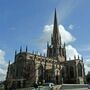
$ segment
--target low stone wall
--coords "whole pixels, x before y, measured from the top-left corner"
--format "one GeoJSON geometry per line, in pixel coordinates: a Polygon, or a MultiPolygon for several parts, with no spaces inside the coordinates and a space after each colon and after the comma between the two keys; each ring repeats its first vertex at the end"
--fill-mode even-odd
{"type": "Polygon", "coordinates": [[[86,84],[63,84],[60,90],[87,90],[88,89],[88,85],[86,84]]]}

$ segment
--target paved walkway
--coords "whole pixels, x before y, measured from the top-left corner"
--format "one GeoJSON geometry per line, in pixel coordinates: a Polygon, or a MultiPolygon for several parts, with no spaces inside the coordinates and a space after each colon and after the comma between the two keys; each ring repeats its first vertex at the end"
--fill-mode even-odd
{"type": "Polygon", "coordinates": [[[18,90],[90,90],[90,89],[88,89],[88,85],[84,84],[65,84],[61,85],[56,85],[52,88],[54,89],[51,89],[47,86],[41,86],[37,89],[32,88],[28,88],[24,89],[26,88],[22,89],[16,89],[18,90]]]}

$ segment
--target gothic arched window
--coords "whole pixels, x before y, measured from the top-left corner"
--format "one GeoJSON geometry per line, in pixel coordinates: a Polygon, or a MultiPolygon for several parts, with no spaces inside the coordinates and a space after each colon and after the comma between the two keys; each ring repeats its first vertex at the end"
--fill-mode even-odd
{"type": "Polygon", "coordinates": [[[78,76],[82,76],[82,66],[79,62],[78,67],[78,76]]]}

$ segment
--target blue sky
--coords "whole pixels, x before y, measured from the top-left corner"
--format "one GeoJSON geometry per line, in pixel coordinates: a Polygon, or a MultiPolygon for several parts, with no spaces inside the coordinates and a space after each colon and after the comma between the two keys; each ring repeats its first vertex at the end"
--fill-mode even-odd
{"type": "Polygon", "coordinates": [[[13,61],[14,56],[14,52],[17,48],[18,52],[21,45],[22,45],[24,51],[27,44],[29,51],[33,51],[33,50],[37,51],[42,52],[41,50],[44,46],[45,49],[46,44],[43,46],[39,44],[38,45],[38,40],[42,35],[45,25],[50,25],[53,23],[53,19],[55,7],[57,10],[58,22],[63,25],[66,30],[72,34],[76,39],[75,41],[70,44],[75,47],[80,54],[87,60],[89,60],[90,58],[90,53],[89,55],[90,49],[90,38],[89,40],[90,32],[90,0],[0,0],[0,49],[5,52],[5,57],[4,55],[5,61],[9,61],[9,60],[13,61]]]}

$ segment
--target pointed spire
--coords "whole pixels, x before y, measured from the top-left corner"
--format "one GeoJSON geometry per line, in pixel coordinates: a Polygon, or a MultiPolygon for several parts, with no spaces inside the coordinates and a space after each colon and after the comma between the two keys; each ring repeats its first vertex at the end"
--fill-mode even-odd
{"type": "Polygon", "coordinates": [[[20,46],[20,54],[22,51],[22,46],[20,46]]]}
{"type": "Polygon", "coordinates": [[[54,20],[54,28],[56,25],[56,28],[58,28],[57,23],[57,16],[56,9],[55,7],[55,11],[54,20]]]}
{"type": "Polygon", "coordinates": [[[14,60],[16,63],[16,60],[17,50],[15,50],[15,56],[14,60]]]}
{"type": "Polygon", "coordinates": [[[40,53],[40,56],[42,56],[42,53],[40,53]]]}
{"type": "Polygon", "coordinates": [[[28,51],[28,47],[26,45],[26,53],[28,51]]]}
{"type": "Polygon", "coordinates": [[[53,43],[53,34],[51,34],[51,46],[53,43]]]}
{"type": "Polygon", "coordinates": [[[81,57],[82,62],[83,61],[83,57],[81,57]]]}
{"type": "Polygon", "coordinates": [[[17,53],[17,50],[15,50],[15,57],[17,53]]]}
{"type": "Polygon", "coordinates": [[[76,55],[74,55],[74,60],[76,60],[76,55]]]}
{"type": "Polygon", "coordinates": [[[78,59],[80,59],[79,55],[78,54],[78,59]]]}
{"type": "Polygon", "coordinates": [[[49,47],[49,41],[47,41],[47,47],[49,47]]]}
{"type": "Polygon", "coordinates": [[[44,58],[46,56],[44,52],[44,58]]]}
{"type": "Polygon", "coordinates": [[[32,54],[35,54],[34,50],[33,49],[32,54]]]}
{"type": "Polygon", "coordinates": [[[7,76],[6,78],[10,77],[8,76],[10,71],[10,61],[9,59],[8,65],[7,76]]]}
{"type": "Polygon", "coordinates": [[[10,61],[9,59],[8,66],[10,65],[10,61]]]}
{"type": "Polygon", "coordinates": [[[59,33],[58,28],[57,18],[56,9],[55,10],[54,21],[53,33],[54,34],[55,33],[59,33]]]}
{"type": "Polygon", "coordinates": [[[64,43],[64,49],[66,46],[65,41],[64,43]]]}
{"type": "Polygon", "coordinates": [[[61,45],[61,36],[59,34],[58,24],[57,19],[56,8],[55,11],[54,20],[53,33],[53,45],[54,43],[57,47],[57,45],[61,45]]]}

